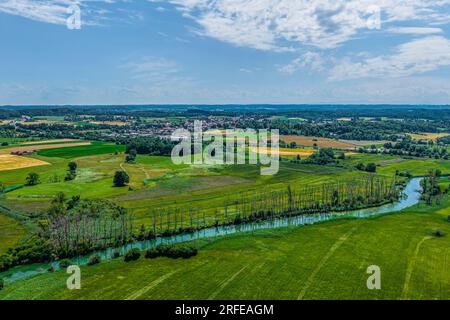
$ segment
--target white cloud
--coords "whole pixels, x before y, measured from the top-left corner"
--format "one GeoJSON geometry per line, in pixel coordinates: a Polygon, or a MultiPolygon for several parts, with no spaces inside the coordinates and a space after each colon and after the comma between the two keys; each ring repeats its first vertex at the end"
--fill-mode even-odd
{"type": "Polygon", "coordinates": [[[378,6],[386,19],[382,23],[389,23],[409,21],[422,21],[427,24],[448,22],[450,17],[447,10],[442,9],[450,5],[450,0],[433,1],[429,0],[339,0],[319,0],[313,1],[295,0],[168,0],[173,4],[186,16],[194,19],[199,26],[197,33],[239,46],[249,47],[262,50],[286,51],[300,45],[307,45],[325,49],[334,48],[368,30],[368,21],[374,17],[374,7],[378,6]]]}
{"type": "Polygon", "coordinates": [[[169,75],[177,74],[180,70],[178,64],[174,61],[159,57],[148,56],[140,58],[135,61],[130,61],[120,66],[119,67],[127,70],[132,73],[134,78],[138,79],[151,80],[156,80],[160,79],[165,78],[169,75]]]}
{"type": "Polygon", "coordinates": [[[443,31],[441,28],[425,27],[398,27],[394,28],[390,28],[388,31],[392,33],[405,34],[412,34],[421,35],[432,34],[443,33],[443,31]]]}
{"type": "Polygon", "coordinates": [[[334,67],[330,72],[330,79],[337,80],[379,77],[404,77],[436,70],[440,67],[450,65],[450,40],[441,36],[430,36],[424,38],[416,39],[398,46],[393,54],[367,58],[365,60],[357,62],[346,60],[334,67]]]}
{"type": "MultiPolygon", "coordinates": [[[[109,13],[107,10],[101,8],[95,7],[95,4],[112,4],[118,2],[115,0],[0,0],[0,12],[19,16],[33,20],[48,23],[62,25],[66,25],[67,19],[70,15],[68,8],[72,5],[76,5],[80,6],[83,25],[92,25],[99,24],[99,21],[103,19],[105,15],[109,13]]],[[[117,0],[122,1],[126,2],[126,0],[117,0]]]]}
{"type": "Polygon", "coordinates": [[[309,51],[302,55],[302,56],[291,61],[289,64],[281,66],[278,69],[281,73],[292,74],[296,72],[301,69],[308,67],[314,71],[322,71],[324,68],[324,64],[325,62],[321,54],[314,52],[309,51]]]}

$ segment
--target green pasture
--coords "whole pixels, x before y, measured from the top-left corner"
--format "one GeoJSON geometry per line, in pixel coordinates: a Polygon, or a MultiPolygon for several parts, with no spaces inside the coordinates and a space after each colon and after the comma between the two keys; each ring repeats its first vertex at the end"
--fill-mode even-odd
{"type": "Polygon", "coordinates": [[[19,222],[2,214],[0,210],[0,255],[6,252],[7,249],[11,247],[21,239],[25,234],[25,230],[23,226],[19,224],[19,222]]]}
{"type": "Polygon", "coordinates": [[[125,151],[125,146],[110,143],[96,142],[92,142],[92,145],[62,148],[54,149],[47,149],[38,151],[38,155],[48,157],[55,157],[69,159],[94,155],[113,153],[119,153],[125,151]]]}

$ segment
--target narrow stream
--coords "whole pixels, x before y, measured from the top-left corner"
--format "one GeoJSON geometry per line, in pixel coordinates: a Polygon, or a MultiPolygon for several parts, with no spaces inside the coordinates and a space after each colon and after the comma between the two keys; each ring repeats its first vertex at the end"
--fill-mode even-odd
{"type": "MultiPolygon", "coordinates": [[[[401,199],[396,202],[377,207],[346,212],[337,212],[315,214],[301,215],[293,217],[279,218],[266,221],[227,226],[213,227],[193,232],[193,233],[142,241],[129,244],[123,246],[119,249],[122,255],[126,252],[133,248],[137,248],[143,250],[157,246],[161,244],[171,244],[184,242],[199,239],[223,236],[243,232],[292,226],[299,226],[306,225],[343,218],[366,218],[378,215],[399,211],[412,206],[419,202],[421,195],[421,187],[420,183],[423,178],[413,178],[408,183],[403,192],[401,199]]],[[[20,279],[47,272],[49,264],[35,264],[26,266],[19,266],[4,273],[4,280],[9,281],[20,279]]],[[[101,257],[102,261],[113,259],[115,248],[112,248],[92,253],[86,256],[70,259],[74,264],[86,266],[89,256],[95,254],[101,257]]],[[[59,263],[54,261],[53,266],[55,270],[59,269],[59,263]]]]}

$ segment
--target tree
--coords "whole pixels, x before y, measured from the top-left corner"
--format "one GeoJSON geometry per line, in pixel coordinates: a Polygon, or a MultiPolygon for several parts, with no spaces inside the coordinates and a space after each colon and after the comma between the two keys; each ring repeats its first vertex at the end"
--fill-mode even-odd
{"type": "Polygon", "coordinates": [[[70,171],[76,171],[77,169],[77,163],[72,161],[73,162],[69,162],[68,166],[70,171]]]}
{"type": "Polygon", "coordinates": [[[31,174],[30,172],[26,178],[26,182],[25,185],[30,186],[34,186],[40,183],[40,176],[36,173],[32,172],[31,174]]]}
{"type": "Polygon", "coordinates": [[[73,162],[69,162],[68,166],[68,170],[67,174],[65,178],[65,181],[71,181],[75,179],[77,174],[76,172],[77,168],[77,163],[72,161],[73,162]]]}
{"type": "Polygon", "coordinates": [[[129,183],[129,178],[128,174],[124,171],[117,171],[115,174],[113,181],[115,187],[122,187],[129,183]]]}
{"type": "Polygon", "coordinates": [[[359,163],[356,165],[356,169],[361,171],[365,171],[365,167],[366,168],[364,164],[363,163],[359,163]]]}
{"type": "Polygon", "coordinates": [[[128,152],[130,153],[126,156],[126,162],[129,163],[134,163],[136,159],[137,153],[138,152],[134,149],[132,149],[128,152]]]}

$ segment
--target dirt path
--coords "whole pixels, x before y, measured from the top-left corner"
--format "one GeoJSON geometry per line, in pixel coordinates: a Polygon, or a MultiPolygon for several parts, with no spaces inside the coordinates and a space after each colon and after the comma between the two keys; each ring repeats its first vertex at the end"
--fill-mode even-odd
{"type": "Polygon", "coordinates": [[[217,290],[211,294],[208,298],[208,300],[213,300],[226,286],[230,283],[243,271],[249,266],[247,265],[246,265],[234,274],[229,278],[222,282],[217,290]]]}
{"type": "Polygon", "coordinates": [[[429,236],[426,236],[418,243],[415,249],[413,257],[409,261],[406,273],[405,279],[401,300],[405,300],[407,297],[409,290],[409,286],[412,275],[417,259],[420,249],[423,243],[427,240],[431,239],[433,237],[429,236]]]}
{"type": "Polygon", "coordinates": [[[346,233],[337,240],[332,246],[327,253],[321,260],[314,270],[308,278],[304,286],[297,299],[302,300],[310,287],[313,283],[316,276],[329,259],[340,246],[357,230],[358,226],[353,228],[346,233]]]}
{"type": "Polygon", "coordinates": [[[148,285],[128,296],[125,300],[135,300],[137,299],[155,287],[169,278],[179,271],[177,270],[164,275],[160,277],[153,281],[148,285]]]}

